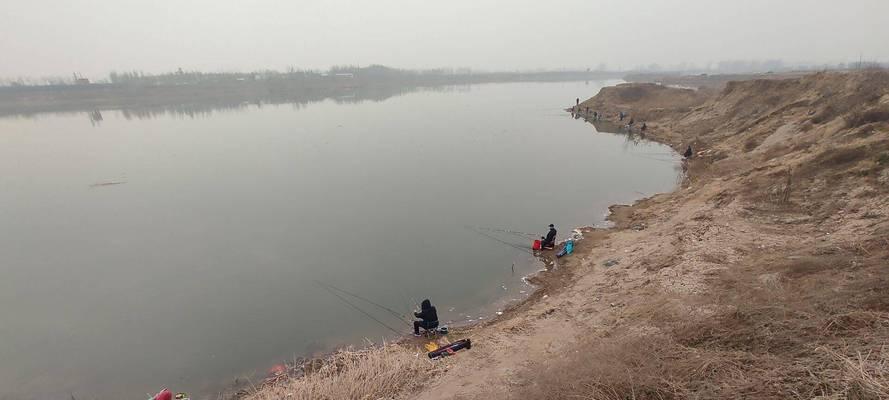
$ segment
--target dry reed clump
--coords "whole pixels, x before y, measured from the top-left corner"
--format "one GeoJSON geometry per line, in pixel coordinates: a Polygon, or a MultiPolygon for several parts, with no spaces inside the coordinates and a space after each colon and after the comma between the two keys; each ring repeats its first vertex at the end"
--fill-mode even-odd
{"type": "Polygon", "coordinates": [[[744,143],[744,148],[745,152],[750,152],[757,148],[761,143],[763,140],[763,138],[756,136],[755,136],[748,138],[744,143]]]}
{"type": "Polygon", "coordinates": [[[295,400],[386,399],[407,391],[414,390],[436,373],[437,367],[430,363],[423,353],[419,355],[399,345],[384,345],[384,346],[361,350],[342,350],[331,355],[321,367],[302,377],[289,379],[277,384],[261,387],[244,398],[248,400],[265,400],[280,399],[295,400]]]}
{"type": "Polygon", "coordinates": [[[862,111],[861,110],[853,112],[845,117],[846,127],[849,128],[856,128],[871,123],[889,121],[889,107],[884,106],[882,107],[874,108],[862,111]]]}
{"type": "Polygon", "coordinates": [[[842,398],[865,399],[884,399],[889,398],[889,350],[885,346],[873,351],[863,352],[856,352],[852,355],[826,348],[821,350],[833,358],[841,367],[840,383],[843,389],[838,392],[842,398]]]}
{"type": "Polygon", "coordinates": [[[834,148],[825,150],[815,158],[814,163],[821,168],[830,167],[834,167],[850,163],[865,158],[871,153],[867,148],[862,146],[863,147],[834,148]]]}
{"type": "Polygon", "coordinates": [[[819,125],[828,122],[842,113],[832,106],[828,105],[819,111],[814,114],[809,120],[814,124],[819,125]]]}

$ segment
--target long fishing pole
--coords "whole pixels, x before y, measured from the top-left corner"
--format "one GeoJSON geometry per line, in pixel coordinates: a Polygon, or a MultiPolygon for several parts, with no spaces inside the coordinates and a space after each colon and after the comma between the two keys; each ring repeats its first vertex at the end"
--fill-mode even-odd
{"type": "Polygon", "coordinates": [[[474,227],[477,229],[494,232],[500,232],[510,234],[518,237],[527,238],[536,238],[537,235],[525,232],[518,231],[506,229],[493,228],[485,227],[474,227]]]}
{"type": "Polygon", "coordinates": [[[666,162],[671,163],[675,163],[675,161],[673,160],[667,160],[659,158],[653,157],[648,157],[643,155],[631,153],[627,153],[632,157],[635,157],[640,158],[647,159],[655,161],[666,162]]]}
{"type": "Polygon", "coordinates": [[[391,314],[400,320],[410,325],[410,322],[405,319],[404,315],[390,308],[373,301],[369,299],[354,293],[345,290],[337,287],[331,284],[319,281],[314,281],[318,284],[337,291],[347,295],[363,301],[379,308],[391,314]]]}
{"type": "Polygon", "coordinates": [[[345,298],[340,295],[330,288],[326,287],[322,285],[321,287],[328,291],[328,292],[336,297],[352,308],[358,311],[377,323],[382,326],[390,330],[399,335],[404,333],[396,329],[381,321],[372,315],[349,301],[345,298]]]}
{"type": "Polygon", "coordinates": [[[668,152],[632,152],[628,154],[632,154],[651,155],[659,155],[672,156],[677,154],[678,153],[668,152]]]}
{"type": "Polygon", "coordinates": [[[511,243],[502,240],[493,236],[472,228],[473,227],[465,226],[465,228],[483,236],[519,250],[534,255],[534,254],[530,249],[511,243]]]}

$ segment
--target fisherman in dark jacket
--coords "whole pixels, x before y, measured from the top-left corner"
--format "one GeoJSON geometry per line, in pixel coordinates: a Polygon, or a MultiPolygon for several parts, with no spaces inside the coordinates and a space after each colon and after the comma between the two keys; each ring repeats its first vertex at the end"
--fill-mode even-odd
{"type": "Polygon", "coordinates": [[[557,232],[553,224],[549,224],[549,230],[546,236],[542,237],[541,248],[546,249],[554,249],[555,245],[556,236],[557,232]]]}
{"type": "Polygon", "coordinates": [[[414,327],[414,336],[420,336],[420,332],[419,330],[421,327],[426,330],[436,329],[439,325],[439,323],[436,308],[431,305],[430,299],[424,299],[421,304],[421,310],[414,313],[415,317],[421,319],[418,321],[414,321],[413,325],[414,327]]]}

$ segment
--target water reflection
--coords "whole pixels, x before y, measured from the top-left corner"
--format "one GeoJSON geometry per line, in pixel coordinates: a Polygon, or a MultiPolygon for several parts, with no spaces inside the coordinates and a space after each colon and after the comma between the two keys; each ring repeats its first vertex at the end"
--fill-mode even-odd
{"type": "Polygon", "coordinates": [[[472,91],[472,84],[458,85],[426,86],[402,86],[380,85],[319,90],[295,90],[281,89],[269,86],[245,88],[236,91],[222,90],[217,94],[215,89],[204,88],[200,90],[210,90],[215,93],[204,93],[187,96],[170,92],[154,95],[143,89],[135,96],[128,97],[116,94],[114,101],[105,105],[87,100],[61,104],[47,104],[30,108],[22,107],[11,107],[5,110],[0,110],[0,118],[23,119],[36,119],[47,116],[60,115],[85,114],[93,126],[99,126],[103,120],[102,112],[117,111],[127,120],[143,120],[164,117],[186,118],[191,119],[208,117],[217,112],[242,112],[250,108],[259,108],[270,105],[291,105],[294,110],[299,110],[312,103],[331,101],[337,104],[356,104],[366,102],[378,102],[415,92],[450,92],[463,93],[472,91]]]}
{"type": "Polygon", "coordinates": [[[95,110],[93,111],[88,113],[89,119],[92,125],[95,126],[100,124],[104,119],[100,111],[99,110],[95,110]]]}
{"type": "Polygon", "coordinates": [[[592,124],[598,132],[617,133],[625,135],[627,143],[631,143],[637,145],[643,142],[646,138],[645,131],[640,128],[641,127],[618,123],[606,120],[602,120],[588,111],[584,113],[571,111],[571,115],[573,119],[577,120],[582,118],[585,122],[592,124]]]}

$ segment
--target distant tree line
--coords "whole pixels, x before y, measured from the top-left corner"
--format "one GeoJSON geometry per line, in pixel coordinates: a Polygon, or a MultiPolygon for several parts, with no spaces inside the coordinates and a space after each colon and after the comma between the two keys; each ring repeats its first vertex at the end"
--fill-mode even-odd
{"type": "MultiPolygon", "coordinates": [[[[590,74],[590,70],[491,72],[478,72],[468,68],[406,69],[393,68],[380,65],[360,66],[344,65],[332,67],[325,71],[319,70],[299,69],[291,67],[284,71],[264,70],[249,72],[214,72],[186,71],[180,68],[173,72],[152,74],[141,71],[113,71],[105,78],[90,81],[91,84],[156,86],[167,85],[212,84],[231,82],[286,80],[292,82],[313,82],[317,83],[334,82],[340,85],[344,82],[351,81],[356,84],[403,84],[408,85],[470,82],[542,79],[558,79],[575,78],[585,74],[590,74]]],[[[74,78],[30,78],[0,79],[0,86],[43,86],[74,85],[78,83],[78,75],[74,73],[74,78]]],[[[87,80],[81,79],[81,84],[87,80]]]]}
{"type": "Polygon", "coordinates": [[[622,68],[612,69],[603,63],[592,69],[578,70],[545,70],[500,72],[476,71],[469,68],[401,69],[378,65],[361,66],[353,65],[334,66],[325,71],[289,67],[285,71],[267,70],[248,72],[213,72],[185,71],[180,68],[173,72],[154,74],[137,71],[113,71],[105,78],[87,80],[75,73],[70,77],[53,77],[0,79],[0,86],[58,86],[82,84],[156,86],[231,83],[250,81],[264,81],[287,80],[290,84],[345,85],[394,84],[415,86],[441,84],[512,81],[590,79],[598,77],[620,77],[628,73],[654,73],[661,72],[727,74],[789,71],[794,70],[841,70],[867,68],[889,68],[889,63],[859,60],[852,62],[828,64],[789,65],[780,60],[751,61],[741,60],[728,60],[702,66],[690,63],[683,63],[667,66],[656,64],[642,65],[627,69],[622,68]]]}

